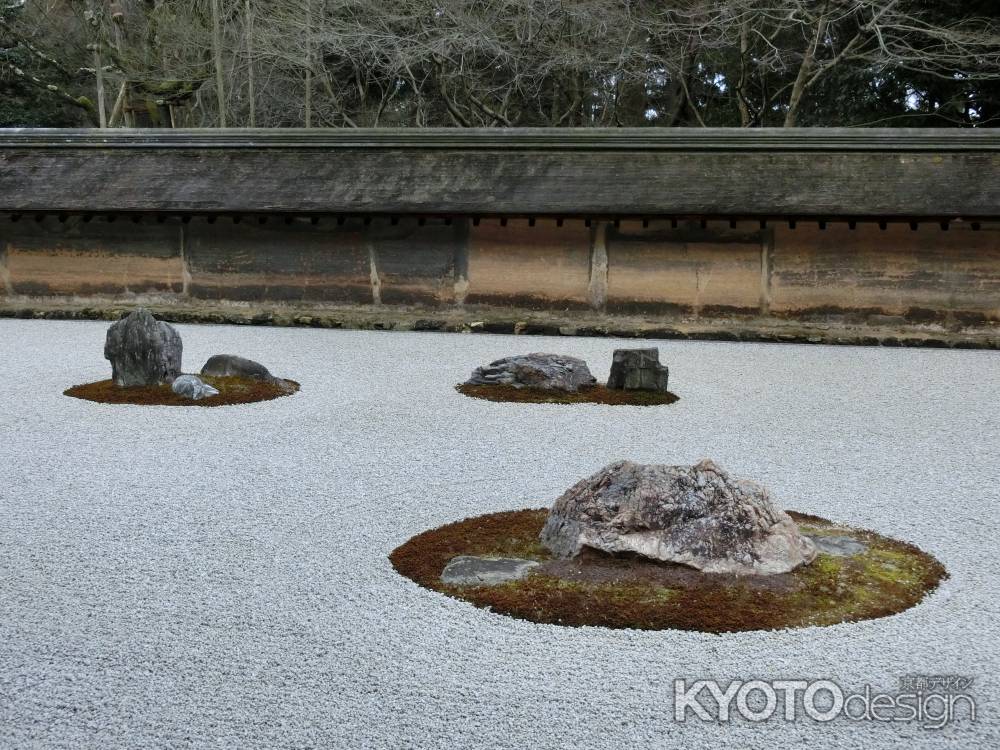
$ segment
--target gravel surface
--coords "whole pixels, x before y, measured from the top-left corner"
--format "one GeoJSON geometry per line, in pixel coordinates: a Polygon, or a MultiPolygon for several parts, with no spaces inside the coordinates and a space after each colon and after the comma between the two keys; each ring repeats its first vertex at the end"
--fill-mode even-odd
{"type": "Polygon", "coordinates": [[[1000,356],[991,352],[673,342],[658,344],[680,402],[660,408],[499,404],[466,398],[451,389],[477,365],[515,353],[551,350],[585,358],[600,379],[609,371],[614,340],[198,326],[183,326],[185,371],[196,371],[212,353],[238,353],[302,383],[302,392],[276,401],[213,409],[98,405],[61,396],[68,385],[108,377],[102,323],[0,321],[0,747],[378,747],[865,748],[992,748],[1000,746],[997,695],[1000,554],[993,525],[1000,507],[1000,356]],[[419,531],[479,513],[549,504],[566,487],[619,457],[644,462],[692,463],[704,457],[769,486],[782,505],[914,542],[941,559],[953,577],[922,604],[895,617],[825,628],[723,635],[558,628],[508,619],[423,589],[393,572],[388,552],[419,531]],[[849,690],[898,691],[901,675],[971,675],[980,715],[933,731],[908,722],[782,720],[673,721],[674,679],[832,678],[849,690]]]}

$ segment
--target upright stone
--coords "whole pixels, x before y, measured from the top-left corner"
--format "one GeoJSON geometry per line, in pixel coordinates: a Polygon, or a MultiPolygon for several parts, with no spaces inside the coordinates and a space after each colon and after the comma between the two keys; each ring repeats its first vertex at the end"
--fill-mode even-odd
{"type": "Polygon", "coordinates": [[[137,386],[170,383],[181,374],[182,341],[177,331],[167,323],[156,320],[148,310],[139,308],[110,326],[106,339],[104,355],[112,364],[112,378],[118,386],[137,386]]]}
{"type": "Polygon", "coordinates": [[[658,348],[645,348],[643,349],[618,349],[614,351],[613,360],[607,387],[611,389],[626,390],[659,391],[668,391],[668,368],[659,362],[658,348]]]}

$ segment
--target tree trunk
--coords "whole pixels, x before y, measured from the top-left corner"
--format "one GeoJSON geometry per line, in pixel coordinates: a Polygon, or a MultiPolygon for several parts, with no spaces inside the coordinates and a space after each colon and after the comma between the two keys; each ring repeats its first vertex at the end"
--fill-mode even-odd
{"type": "Polygon", "coordinates": [[[749,48],[749,21],[744,19],[740,29],[740,42],[739,75],[736,90],[736,95],[741,127],[749,127],[752,121],[747,101],[746,91],[747,77],[747,63],[749,48]]]}
{"type": "Polygon", "coordinates": [[[128,84],[128,80],[122,82],[108,121],[108,127],[115,127],[119,119],[122,115],[128,84]]]}
{"type": "Polygon", "coordinates": [[[108,127],[108,120],[106,108],[104,77],[103,64],[99,45],[94,45],[94,52],[96,87],[99,127],[103,129],[108,127]]]}
{"type": "Polygon", "coordinates": [[[224,83],[224,70],[222,56],[222,41],[220,0],[212,0],[211,10],[212,14],[212,26],[213,54],[215,66],[219,124],[221,128],[227,127],[226,102],[224,83]]]}
{"type": "Polygon", "coordinates": [[[245,0],[246,28],[246,40],[248,65],[248,90],[249,124],[251,128],[256,127],[256,101],[254,67],[253,26],[253,18],[251,0],[245,0]]]}
{"type": "Polygon", "coordinates": [[[305,88],[304,105],[305,112],[304,116],[304,127],[311,128],[312,122],[313,57],[312,42],[313,7],[312,0],[308,1],[306,7],[306,19],[307,23],[305,39],[306,51],[305,88]]]}
{"type": "Polygon", "coordinates": [[[826,12],[826,5],[816,21],[815,33],[812,40],[804,54],[793,86],[783,127],[796,127],[799,107],[809,79],[815,59],[816,52],[825,32],[827,23],[826,12]]]}

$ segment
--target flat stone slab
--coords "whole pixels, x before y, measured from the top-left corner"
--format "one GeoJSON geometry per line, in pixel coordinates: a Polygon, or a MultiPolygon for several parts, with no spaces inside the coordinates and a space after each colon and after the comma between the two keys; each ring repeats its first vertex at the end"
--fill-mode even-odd
{"type": "Polygon", "coordinates": [[[868,550],[868,545],[849,535],[817,535],[805,534],[814,544],[819,552],[836,556],[852,556],[861,554],[868,550]]]}
{"type": "Polygon", "coordinates": [[[441,575],[442,582],[449,585],[470,586],[494,585],[524,578],[540,565],[538,561],[516,558],[491,558],[472,556],[458,556],[449,561],[441,575]]]}

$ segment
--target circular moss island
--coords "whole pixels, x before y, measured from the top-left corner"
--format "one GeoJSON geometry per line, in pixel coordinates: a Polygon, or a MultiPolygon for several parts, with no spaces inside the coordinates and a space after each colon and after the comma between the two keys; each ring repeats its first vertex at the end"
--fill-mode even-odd
{"type": "Polygon", "coordinates": [[[736,575],[704,572],[679,564],[654,561],[631,553],[610,554],[587,548],[571,559],[557,559],[539,540],[549,509],[527,509],[473,517],[418,534],[392,552],[389,558],[397,571],[423,587],[508,616],[544,624],[651,630],[673,629],[716,633],[832,625],[890,616],[916,605],[948,576],[941,562],[913,545],[866,530],[840,525],[819,517],[788,511],[802,533],[814,542],[818,555],[808,564],[778,575],[736,575]],[[479,585],[444,583],[441,573],[457,558],[499,563],[516,561],[532,569],[520,579],[479,585]]]}
{"type": "Polygon", "coordinates": [[[677,395],[668,391],[649,391],[612,389],[602,385],[581,387],[576,391],[567,391],[506,385],[479,385],[466,383],[456,386],[456,390],[469,397],[496,402],[560,404],[580,404],[584,403],[610,405],[654,406],[672,404],[680,399],[677,395]]]}
{"type": "Polygon", "coordinates": [[[263,380],[247,377],[198,375],[201,380],[220,392],[216,395],[196,400],[175,393],[169,384],[138,386],[120,386],[110,379],[74,386],[64,391],[64,395],[79,399],[108,404],[210,407],[244,404],[271,400],[296,393],[301,388],[297,382],[289,380],[263,380]]]}

